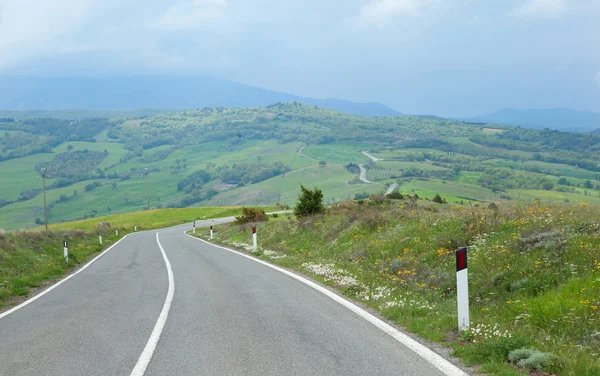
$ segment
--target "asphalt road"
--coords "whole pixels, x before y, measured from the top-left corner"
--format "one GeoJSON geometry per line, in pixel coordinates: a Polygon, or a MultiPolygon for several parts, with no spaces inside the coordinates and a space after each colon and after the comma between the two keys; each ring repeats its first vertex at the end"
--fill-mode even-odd
{"type": "MultiPolygon", "coordinates": [[[[403,344],[357,314],[313,288],[285,274],[239,255],[186,236],[183,232],[189,225],[162,230],[131,234],[84,270],[40,298],[0,319],[0,375],[130,375],[135,368],[139,374],[154,375],[418,375],[436,376],[445,374],[403,344]],[[167,267],[160,245],[170,263],[174,285],[169,280],[167,267]],[[170,287],[174,292],[170,306],[166,305],[170,287]],[[154,337],[156,347],[148,346],[154,337]]],[[[209,222],[197,222],[198,227],[207,226],[209,222]]]]}

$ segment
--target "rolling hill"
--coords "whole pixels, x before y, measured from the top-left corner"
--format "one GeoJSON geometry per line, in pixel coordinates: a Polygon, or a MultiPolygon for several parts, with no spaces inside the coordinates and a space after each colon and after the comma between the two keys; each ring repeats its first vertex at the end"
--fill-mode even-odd
{"type": "Polygon", "coordinates": [[[397,183],[401,192],[430,199],[439,193],[451,203],[484,202],[507,200],[600,203],[600,136],[479,124],[428,117],[404,116],[389,118],[362,117],[319,107],[292,102],[249,108],[210,108],[150,116],[71,120],[47,118],[28,119],[0,118],[0,173],[3,179],[0,194],[0,228],[9,229],[32,227],[43,223],[44,213],[41,172],[45,167],[49,223],[144,210],[149,202],[151,208],[178,208],[202,206],[273,204],[294,205],[301,185],[322,188],[327,202],[365,197],[383,193],[390,184],[397,183]],[[359,165],[363,165],[372,184],[362,183],[358,178],[359,165]],[[381,160],[374,162],[361,153],[366,150],[381,160]]]}

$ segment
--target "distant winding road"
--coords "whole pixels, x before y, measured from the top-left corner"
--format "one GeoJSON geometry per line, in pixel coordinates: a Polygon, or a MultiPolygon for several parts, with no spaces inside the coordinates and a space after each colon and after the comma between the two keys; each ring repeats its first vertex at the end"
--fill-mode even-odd
{"type": "MultiPolygon", "coordinates": [[[[326,289],[301,280],[291,273],[273,268],[242,255],[184,235],[190,224],[167,229],[130,234],[77,274],[23,306],[0,314],[0,375],[345,375],[405,375],[416,376],[465,375],[462,371],[438,355],[326,289]]],[[[210,221],[196,222],[199,227],[208,226],[210,221]]],[[[233,218],[222,218],[217,223],[229,222],[233,218]]]]}

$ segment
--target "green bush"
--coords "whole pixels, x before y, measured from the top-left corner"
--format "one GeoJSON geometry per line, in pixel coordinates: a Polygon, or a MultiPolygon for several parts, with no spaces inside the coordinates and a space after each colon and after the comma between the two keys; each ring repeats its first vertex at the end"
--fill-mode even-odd
{"type": "Polygon", "coordinates": [[[442,198],[439,194],[435,194],[437,195],[431,200],[434,202],[442,204],[447,203],[446,199],[442,198]]]}
{"type": "Polygon", "coordinates": [[[263,209],[259,208],[247,208],[246,207],[242,208],[242,215],[235,218],[235,223],[239,225],[254,222],[261,222],[268,221],[268,217],[263,209]]]}
{"type": "Polygon", "coordinates": [[[323,204],[323,195],[322,191],[315,187],[313,191],[301,185],[301,194],[294,210],[294,214],[298,217],[303,217],[318,214],[325,213],[325,208],[323,204]]]}
{"type": "Polygon", "coordinates": [[[526,369],[543,370],[547,370],[552,364],[556,362],[556,356],[550,353],[546,353],[531,349],[524,348],[511,351],[508,356],[509,361],[515,363],[519,366],[526,369]]]}
{"type": "Polygon", "coordinates": [[[388,198],[393,199],[404,199],[404,196],[399,192],[395,191],[385,196],[388,198]]]}

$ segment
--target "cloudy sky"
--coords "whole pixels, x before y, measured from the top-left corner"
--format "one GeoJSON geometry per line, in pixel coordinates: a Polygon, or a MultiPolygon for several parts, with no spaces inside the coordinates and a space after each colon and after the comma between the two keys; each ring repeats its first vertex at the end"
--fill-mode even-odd
{"type": "Polygon", "coordinates": [[[600,112],[600,0],[218,0],[0,0],[0,75],[79,76],[114,76],[148,74],[175,75],[211,75],[265,88],[318,98],[334,97],[359,101],[379,101],[405,113],[465,116],[491,112],[503,107],[522,108],[568,107],[600,112]]]}

